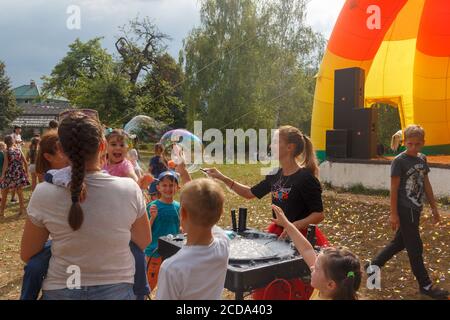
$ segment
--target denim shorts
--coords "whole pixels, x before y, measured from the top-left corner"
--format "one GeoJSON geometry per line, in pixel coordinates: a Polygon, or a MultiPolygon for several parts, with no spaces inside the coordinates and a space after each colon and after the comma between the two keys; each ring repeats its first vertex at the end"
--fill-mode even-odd
{"type": "Polygon", "coordinates": [[[121,283],[121,284],[81,287],[81,289],[67,289],[69,288],[54,290],[43,290],[43,300],[136,300],[136,297],[133,291],[133,284],[121,283]]]}

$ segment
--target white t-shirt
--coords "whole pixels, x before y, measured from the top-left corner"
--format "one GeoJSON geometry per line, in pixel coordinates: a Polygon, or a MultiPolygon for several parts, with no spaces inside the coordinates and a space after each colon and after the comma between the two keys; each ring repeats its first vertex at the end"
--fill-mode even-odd
{"type": "Polygon", "coordinates": [[[161,266],[158,279],[157,300],[220,300],[224,287],[228,264],[230,241],[221,228],[217,227],[213,228],[214,241],[208,246],[185,246],[176,254],[172,257],[164,261],[161,266]]]}
{"type": "Polygon", "coordinates": [[[13,139],[14,143],[15,143],[19,144],[23,142],[20,134],[12,133],[11,135],[13,139]]]}
{"type": "Polygon", "coordinates": [[[68,279],[74,273],[67,273],[69,266],[79,266],[81,275],[81,286],[93,286],[123,283],[134,283],[135,263],[129,245],[131,238],[131,228],[136,220],[146,214],[145,201],[139,187],[132,179],[115,177],[100,172],[86,175],[87,198],[81,205],[84,215],[84,220],[80,229],[74,232],[68,224],[68,217],[71,204],[71,195],[69,189],[50,184],[45,182],[38,185],[33,193],[27,209],[30,220],[38,227],[44,227],[48,230],[53,241],[51,248],[52,253],[47,276],[43,284],[43,290],[56,290],[66,288],[68,279]]]}

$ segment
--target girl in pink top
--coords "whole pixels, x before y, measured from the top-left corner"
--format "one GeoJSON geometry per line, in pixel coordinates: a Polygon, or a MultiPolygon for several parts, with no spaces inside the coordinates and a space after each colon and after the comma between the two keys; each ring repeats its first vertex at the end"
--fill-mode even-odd
{"type": "Polygon", "coordinates": [[[127,134],[123,130],[119,129],[114,129],[106,138],[108,143],[107,150],[107,162],[103,168],[103,170],[107,171],[110,175],[120,177],[129,177],[138,182],[138,178],[134,170],[132,163],[126,158],[128,151],[127,138],[127,134]]]}

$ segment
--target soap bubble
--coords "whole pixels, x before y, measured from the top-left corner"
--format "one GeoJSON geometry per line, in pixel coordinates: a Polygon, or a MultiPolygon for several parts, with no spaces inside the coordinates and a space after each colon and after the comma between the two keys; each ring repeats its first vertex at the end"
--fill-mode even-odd
{"type": "Polygon", "coordinates": [[[167,159],[178,165],[184,161],[186,168],[189,173],[194,173],[200,170],[202,161],[202,145],[201,141],[198,137],[186,130],[180,129],[176,129],[168,132],[164,134],[160,141],[164,148],[164,154],[167,159]]]}
{"type": "Polygon", "coordinates": [[[135,117],[124,126],[124,131],[128,134],[130,138],[134,140],[136,137],[139,142],[147,143],[158,141],[159,138],[167,128],[167,125],[150,117],[141,115],[135,117]]]}

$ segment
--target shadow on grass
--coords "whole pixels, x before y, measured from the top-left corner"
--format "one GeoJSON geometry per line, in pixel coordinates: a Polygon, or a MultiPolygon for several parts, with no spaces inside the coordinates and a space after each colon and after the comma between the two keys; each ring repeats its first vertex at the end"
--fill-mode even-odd
{"type": "MultiPolygon", "coordinates": [[[[2,297],[2,299],[8,299],[7,296],[8,295],[13,292],[16,293],[17,293],[18,288],[20,288],[22,283],[22,277],[18,277],[11,280],[5,284],[0,287],[0,297],[2,297]]],[[[13,298],[17,298],[16,296],[13,298]]]]}
{"type": "Polygon", "coordinates": [[[20,215],[17,213],[18,214],[9,215],[4,217],[0,217],[0,224],[6,224],[12,222],[16,222],[20,220],[22,220],[26,218],[26,215],[24,214],[20,215]]]}

